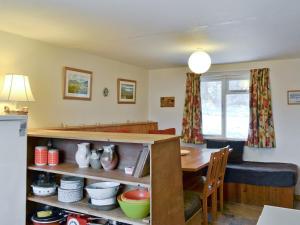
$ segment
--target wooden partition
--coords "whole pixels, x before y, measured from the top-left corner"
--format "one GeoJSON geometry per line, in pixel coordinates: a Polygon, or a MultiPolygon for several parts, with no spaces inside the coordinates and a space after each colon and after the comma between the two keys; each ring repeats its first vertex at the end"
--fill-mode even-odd
{"type": "Polygon", "coordinates": [[[125,133],[82,132],[78,131],[36,130],[29,132],[27,156],[28,161],[27,182],[27,221],[29,222],[30,216],[37,208],[41,204],[48,205],[85,214],[104,218],[134,225],[144,225],[148,224],[155,225],[184,225],[184,214],[183,197],[182,176],[180,160],[180,146],[179,137],[170,135],[131,134],[125,133]],[[107,211],[92,209],[88,207],[87,197],[80,201],[75,203],[62,203],[57,200],[57,196],[44,197],[40,197],[32,195],[30,185],[39,172],[47,172],[56,174],[58,181],[62,175],[70,175],[84,178],[86,184],[98,181],[112,181],[121,183],[123,189],[128,189],[135,188],[139,186],[148,188],[151,194],[151,210],[149,220],[133,219],[126,217],[120,208],[107,211]],[[79,169],[75,161],[75,154],[77,150],[77,144],[83,142],[89,142],[94,148],[98,148],[104,145],[111,144],[117,145],[120,161],[117,169],[112,171],[97,170],[90,168],[79,169]],[[34,166],[34,147],[38,145],[46,145],[50,139],[54,147],[60,149],[61,157],[59,166],[34,166]],[[146,145],[150,150],[150,175],[140,178],[138,178],[125,174],[124,167],[135,165],[139,153],[146,145]]]}
{"type": "Polygon", "coordinates": [[[146,133],[148,134],[150,130],[157,130],[158,128],[158,123],[156,122],[128,122],[130,123],[125,123],[105,124],[90,125],[72,126],[68,126],[53,128],[49,128],[52,130],[56,130],[77,131],[82,131],[101,132],[120,132],[124,131],[130,133],[146,133]]]}

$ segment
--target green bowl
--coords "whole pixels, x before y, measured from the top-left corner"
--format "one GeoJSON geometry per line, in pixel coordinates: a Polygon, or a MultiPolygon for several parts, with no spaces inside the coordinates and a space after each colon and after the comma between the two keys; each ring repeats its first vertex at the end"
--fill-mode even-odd
{"type": "Polygon", "coordinates": [[[127,217],[135,219],[142,219],[148,216],[150,212],[150,202],[143,202],[139,204],[135,203],[125,202],[121,200],[120,196],[118,196],[117,200],[122,210],[127,217]]]}

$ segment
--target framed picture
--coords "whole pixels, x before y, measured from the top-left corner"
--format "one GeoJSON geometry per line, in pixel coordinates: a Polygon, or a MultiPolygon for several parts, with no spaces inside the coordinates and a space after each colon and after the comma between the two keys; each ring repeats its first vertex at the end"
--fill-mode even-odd
{"type": "Polygon", "coordinates": [[[289,105],[293,105],[300,104],[300,90],[290,90],[286,93],[288,93],[288,103],[289,105]]]}
{"type": "Polygon", "coordinates": [[[64,95],[64,99],[70,99],[87,100],[91,100],[92,82],[92,72],[90,71],[78,69],[67,67],[65,67],[64,95]]]}
{"type": "Polygon", "coordinates": [[[136,102],[136,81],[132,80],[120,79],[117,80],[118,99],[118,103],[121,104],[135,104],[136,102]]]}
{"type": "Polygon", "coordinates": [[[175,97],[161,97],[160,100],[160,107],[175,107],[175,97]]]}

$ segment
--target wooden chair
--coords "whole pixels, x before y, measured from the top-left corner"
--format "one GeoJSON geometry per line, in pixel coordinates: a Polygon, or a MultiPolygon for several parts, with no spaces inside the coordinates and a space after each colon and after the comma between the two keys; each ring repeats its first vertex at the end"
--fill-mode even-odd
{"type": "Polygon", "coordinates": [[[212,203],[212,216],[214,221],[216,219],[217,211],[217,189],[218,177],[221,165],[221,160],[222,158],[220,150],[211,154],[210,160],[206,176],[204,180],[202,182],[200,186],[201,190],[200,191],[200,197],[202,201],[203,220],[202,218],[202,220],[204,225],[208,225],[208,198],[211,197],[212,203]]]}
{"type": "Polygon", "coordinates": [[[227,163],[227,161],[229,153],[229,146],[226,146],[220,150],[221,156],[221,162],[218,173],[217,187],[217,191],[219,196],[219,201],[220,211],[223,212],[224,207],[223,190],[224,184],[224,180],[227,163]]]}

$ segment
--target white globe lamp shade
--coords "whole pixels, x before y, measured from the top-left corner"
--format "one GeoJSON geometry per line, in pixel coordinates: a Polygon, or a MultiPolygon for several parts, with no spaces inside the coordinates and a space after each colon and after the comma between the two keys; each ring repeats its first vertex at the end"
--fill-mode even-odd
{"type": "Polygon", "coordinates": [[[211,59],[209,55],[206,52],[202,51],[197,51],[193,53],[192,54],[191,56],[190,56],[188,61],[188,65],[191,71],[197,74],[201,74],[207,72],[209,69],[211,65],[211,59]]]}

